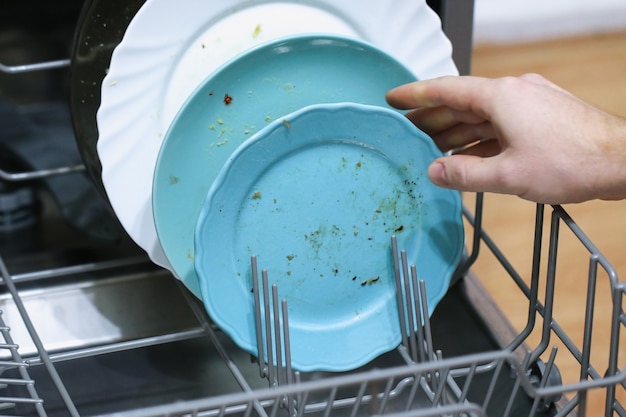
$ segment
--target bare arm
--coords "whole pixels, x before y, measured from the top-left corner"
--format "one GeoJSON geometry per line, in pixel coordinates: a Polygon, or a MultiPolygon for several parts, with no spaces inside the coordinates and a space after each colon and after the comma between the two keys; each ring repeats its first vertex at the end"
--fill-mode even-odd
{"type": "Polygon", "coordinates": [[[532,201],[553,204],[580,202],[593,199],[626,199],[626,121],[595,108],[536,74],[528,74],[523,76],[492,79],[466,76],[458,77],[452,76],[417,82],[398,87],[387,93],[387,100],[392,106],[409,111],[407,117],[432,137],[439,148],[445,152],[452,150],[454,154],[437,159],[429,168],[429,176],[435,184],[464,191],[480,191],[513,194],[532,201]]]}

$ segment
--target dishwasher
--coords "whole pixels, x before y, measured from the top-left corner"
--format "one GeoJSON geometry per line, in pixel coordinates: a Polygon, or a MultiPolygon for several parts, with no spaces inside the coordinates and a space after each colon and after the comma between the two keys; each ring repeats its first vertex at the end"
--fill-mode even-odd
{"type": "MultiPolygon", "coordinates": [[[[98,104],[98,81],[86,83],[79,97],[70,97],[71,47],[83,1],[7,1],[0,13],[0,213],[0,334],[0,414],[15,416],[253,416],[344,416],[385,415],[401,417],[452,416],[584,416],[589,395],[600,393],[604,408],[587,414],[626,416],[623,375],[619,359],[622,328],[626,323],[623,307],[624,286],[612,265],[562,207],[537,205],[535,217],[527,220],[534,229],[534,244],[526,249],[532,256],[532,274],[522,277],[483,227],[484,195],[478,194],[462,209],[468,237],[466,250],[447,293],[431,317],[423,317],[422,327],[405,324],[428,309],[424,289],[393,240],[390,245],[395,262],[402,341],[397,348],[350,372],[299,372],[291,369],[288,327],[281,328],[256,309],[256,324],[276,334],[274,341],[258,348],[268,350],[268,361],[261,361],[236,346],[208,317],[201,302],[167,271],[152,263],[124,232],[93,179],[86,172],[84,160],[76,149],[75,133],[81,129],[82,115],[72,114],[77,100],[94,113],[98,104]],[[573,340],[553,315],[560,236],[569,232],[585,252],[588,263],[582,340],[573,340]],[[513,283],[527,308],[527,325],[516,332],[470,268],[480,256],[490,256],[501,266],[503,279],[513,283]],[[592,353],[594,312],[607,308],[611,310],[609,327],[610,351],[599,360],[592,353]],[[575,362],[578,379],[564,382],[558,367],[562,360],[575,362]],[[612,305],[596,304],[595,292],[601,282],[611,293],[612,305]]],[[[440,0],[427,3],[439,15],[443,31],[453,44],[453,58],[461,74],[470,73],[473,0],[440,0]]],[[[118,7],[120,20],[128,21],[143,1],[116,1],[102,7],[118,7]]],[[[262,279],[259,287],[278,316],[281,302],[262,279]]],[[[107,60],[124,32],[118,32],[106,41],[107,60]]]]}

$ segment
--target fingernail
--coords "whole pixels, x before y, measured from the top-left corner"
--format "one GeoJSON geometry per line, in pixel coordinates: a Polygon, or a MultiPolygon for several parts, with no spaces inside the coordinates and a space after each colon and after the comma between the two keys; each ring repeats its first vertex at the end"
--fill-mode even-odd
{"type": "Polygon", "coordinates": [[[435,184],[439,186],[446,187],[448,186],[448,182],[445,170],[444,164],[438,161],[433,162],[428,169],[428,175],[431,181],[435,184]]]}

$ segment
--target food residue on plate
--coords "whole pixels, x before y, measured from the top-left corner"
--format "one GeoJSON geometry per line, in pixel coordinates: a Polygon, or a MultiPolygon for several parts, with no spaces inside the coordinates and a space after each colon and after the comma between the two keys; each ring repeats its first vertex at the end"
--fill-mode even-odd
{"type": "Polygon", "coordinates": [[[262,29],[260,24],[257,24],[252,34],[252,37],[255,39],[261,34],[262,30],[262,29]]]}
{"type": "Polygon", "coordinates": [[[290,122],[287,120],[285,119],[284,118],[283,123],[286,127],[290,129],[292,126],[290,122]]]}
{"type": "Polygon", "coordinates": [[[380,277],[378,276],[371,278],[367,280],[362,281],[360,285],[362,286],[371,285],[379,281],[380,279],[380,277]]]}
{"type": "Polygon", "coordinates": [[[226,93],[223,100],[225,105],[229,105],[231,104],[233,100],[232,96],[231,96],[227,93],[226,93]]]}
{"type": "Polygon", "coordinates": [[[252,194],[251,198],[254,199],[261,199],[262,195],[260,191],[256,191],[252,194]]]}

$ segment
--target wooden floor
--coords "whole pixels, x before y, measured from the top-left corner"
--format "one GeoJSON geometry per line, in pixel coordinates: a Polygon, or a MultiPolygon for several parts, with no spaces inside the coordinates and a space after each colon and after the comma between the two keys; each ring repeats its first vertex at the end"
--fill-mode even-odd
{"type": "MultiPolygon", "coordinates": [[[[519,45],[476,45],[473,56],[473,74],[492,77],[538,72],[578,96],[608,111],[626,117],[626,32],[519,45]]],[[[536,205],[514,197],[493,195],[485,195],[484,227],[522,277],[528,279],[532,269],[532,246],[536,205]]],[[[556,265],[557,281],[555,293],[555,318],[576,343],[581,347],[584,323],[589,263],[588,252],[562,224],[556,265]]],[[[626,201],[614,202],[595,201],[564,207],[569,214],[612,264],[621,280],[626,281],[626,201]]],[[[472,269],[518,331],[526,325],[528,305],[503,269],[485,249],[472,269]]],[[[609,326],[612,305],[607,276],[601,272],[597,293],[597,304],[594,317],[592,355],[599,372],[605,372],[610,339],[609,326]]],[[[571,356],[561,347],[559,367],[567,382],[574,382],[579,378],[580,366],[567,358],[571,356]]],[[[603,413],[603,400],[596,392],[588,405],[588,415],[598,416],[603,413]]],[[[626,334],[622,339],[620,368],[626,364],[626,334]]],[[[538,332],[534,332],[529,343],[534,348],[540,339],[538,332]]],[[[620,388],[619,397],[621,402],[626,405],[626,394],[620,388]]],[[[465,199],[468,206],[473,206],[473,196],[467,195],[465,199]]],[[[547,242],[549,216],[544,227],[547,242]]],[[[543,260],[544,265],[548,254],[544,247],[543,260]]],[[[547,272],[543,264],[541,277],[547,272]]],[[[550,345],[561,345],[552,339],[550,345]]]]}

